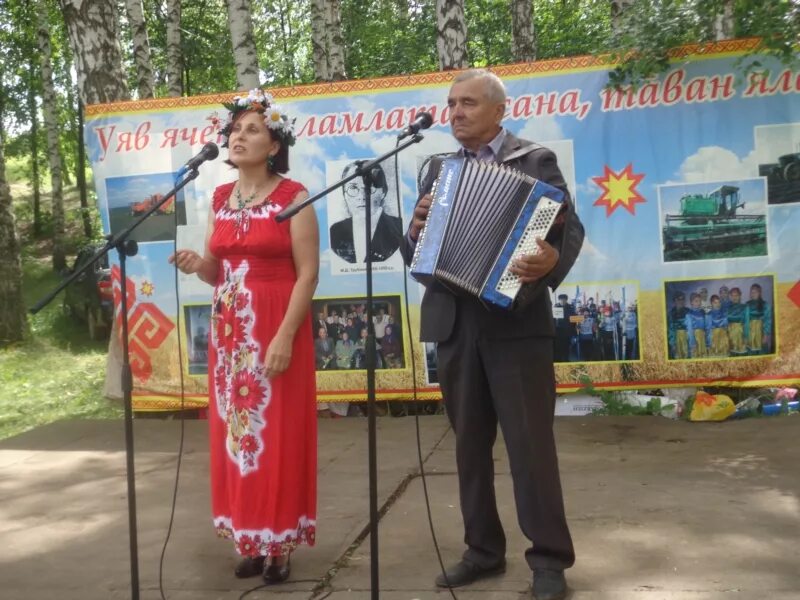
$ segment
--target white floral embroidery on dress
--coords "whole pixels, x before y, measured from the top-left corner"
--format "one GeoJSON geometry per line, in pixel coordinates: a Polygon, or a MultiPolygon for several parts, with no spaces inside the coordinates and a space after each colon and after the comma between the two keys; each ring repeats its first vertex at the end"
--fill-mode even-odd
{"type": "Polygon", "coordinates": [[[242,476],[257,470],[258,460],[264,449],[261,439],[262,432],[267,424],[263,414],[271,399],[271,387],[263,364],[260,360],[261,346],[253,335],[256,317],[252,307],[252,293],[245,285],[245,277],[249,268],[248,260],[243,260],[234,271],[229,260],[223,260],[224,282],[215,289],[212,306],[213,314],[212,339],[216,354],[215,392],[219,416],[225,420],[227,429],[226,449],[230,458],[237,464],[242,476]]]}

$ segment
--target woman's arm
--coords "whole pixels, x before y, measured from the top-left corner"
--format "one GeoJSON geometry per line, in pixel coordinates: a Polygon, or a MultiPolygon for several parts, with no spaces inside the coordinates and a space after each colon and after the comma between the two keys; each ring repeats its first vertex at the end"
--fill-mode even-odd
{"type": "MultiPolygon", "coordinates": [[[[290,298],[288,307],[280,326],[267,351],[265,362],[268,377],[272,377],[281,373],[288,368],[291,357],[293,340],[297,330],[309,313],[314,292],[318,281],[319,259],[319,231],[315,212],[313,208],[306,208],[295,215],[290,222],[290,232],[293,258],[297,277],[290,298]]],[[[294,198],[293,205],[308,198],[307,192],[301,192],[294,198]]]]}
{"type": "Polygon", "coordinates": [[[215,216],[212,203],[209,209],[207,228],[205,242],[204,256],[201,257],[198,253],[192,250],[184,249],[177,250],[176,253],[169,257],[168,261],[175,264],[178,269],[187,274],[195,273],[203,281],[211,285],[216,283],[218,264],[217,260],[211,253],[209,248],[210,240],[214,230],[215,216]]]}

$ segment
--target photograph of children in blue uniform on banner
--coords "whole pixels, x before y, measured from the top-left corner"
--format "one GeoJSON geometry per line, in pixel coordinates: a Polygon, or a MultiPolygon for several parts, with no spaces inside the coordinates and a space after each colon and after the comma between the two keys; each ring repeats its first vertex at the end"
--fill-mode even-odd
{"type": "Polygon", "coordinates": [[[774,303],[774,276],[766,275],[675,281],[664,282],[668,347],[668,358],[672,360],[741,357],[774,354],[776,346],[774,303]]]}

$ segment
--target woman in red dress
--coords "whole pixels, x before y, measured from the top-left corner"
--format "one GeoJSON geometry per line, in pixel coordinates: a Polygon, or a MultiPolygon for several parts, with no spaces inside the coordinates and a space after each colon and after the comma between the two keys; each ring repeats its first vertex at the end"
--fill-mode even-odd
{"type": "Polygon", "coordinates": [[[204,256],[190,250],[180,250],[170,259],[183,273],[193,273],[214,287],[209,345],[209,420],[212,511],[217,534],[232,539],[241,558],[234,571],[239,578],[261,574],[267,582],[278,583],[289,577],[289,556],[299,543],[314,544],[316,517],[316,438],[315,372],[310,313],[312,297],[317,283],[319,259],[319,235],[314,209],[303,210],[291,219],[278,224],[273,217],[283,209],[308,197],[304,186],[280,175],[288,171],[288,149],[295,139],[291,120],[258,89],[226,106],[231,114],[221,133],[229,150],[228,162],[240,171],[238,181],[217,187],[209,214],[204,256]]]}

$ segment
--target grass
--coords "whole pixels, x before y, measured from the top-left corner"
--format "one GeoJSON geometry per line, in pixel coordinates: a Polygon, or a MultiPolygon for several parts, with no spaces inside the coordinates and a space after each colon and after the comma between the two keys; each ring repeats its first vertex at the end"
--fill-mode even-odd
{"type": "MultiPolygon", "coordinates": [[[[36,315],[27,314],[30,331],[25,340],[11,346],[0,349],[0,440],[45,424],[67,418],[121,418],[122,406],[103,397],[107,343],[90,341],[86,324],[72,320],[63,314],[61,294],[36,315]]],[[[25,305],[27,309],[57,285],[59,277],[53,272],[46,239],[32,240],[23,216],[18,226],[23,242],[23,289],[25,305]]],[[[17,215],[25,213],[30,203],[26,187],[18,182],[12,187],[17,215]]],[[[80,219],[70,219],[72,248],[79,244],[80,234],[72,230],[80,231],[80,219]]],[[[67,211],[78,203],[74,191],[68,197],[67,211]]]]}

